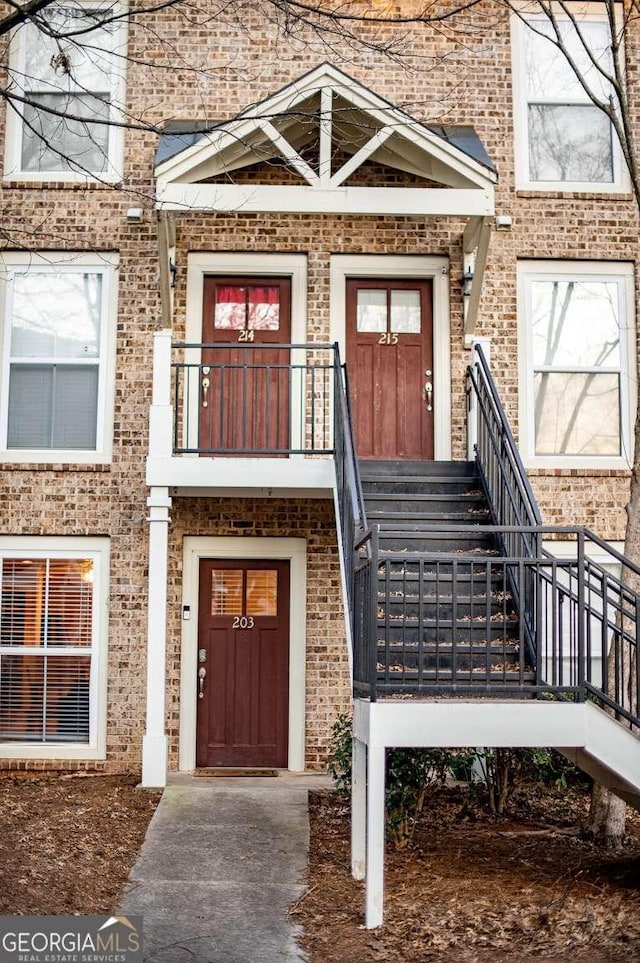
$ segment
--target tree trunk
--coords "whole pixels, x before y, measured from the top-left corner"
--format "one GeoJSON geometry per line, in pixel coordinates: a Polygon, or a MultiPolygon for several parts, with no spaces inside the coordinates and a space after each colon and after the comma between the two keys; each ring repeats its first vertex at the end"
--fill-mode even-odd
{"type": "Polygon", "coordinates": [[[589,832],[596,840],[609,849],[618,850],[622,848],[625,833],[626,813],[626,805],[624,801],[599,784],[594,782],[587,825],[589,832]]]}

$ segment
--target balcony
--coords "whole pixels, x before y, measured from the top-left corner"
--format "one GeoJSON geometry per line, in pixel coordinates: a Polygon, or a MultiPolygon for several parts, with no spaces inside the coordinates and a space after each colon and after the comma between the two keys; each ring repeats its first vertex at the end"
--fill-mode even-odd
{"type": "Polygon", "coordinates": [[[336,374],[341,369],[336,346],[324,344],[201,344],[172,342],[170,331],[161,331],[154,337],[154,376],[146,482],[151,486],[171,487],[178,494],[232,494],[237,495],[276,494],[293,497],[331,497],[334,487],[333,440],[336,374]]]}

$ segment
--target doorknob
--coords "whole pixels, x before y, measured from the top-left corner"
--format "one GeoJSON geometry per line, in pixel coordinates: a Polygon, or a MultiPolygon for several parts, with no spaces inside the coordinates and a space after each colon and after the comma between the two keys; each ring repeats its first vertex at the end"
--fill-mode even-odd
{"type": "Polygon", "coordinates": [[[198,695],[199,699],[204,699],[204,694],[203,690],[204,686],[204,682],[206,675],[206,670],[203,665],[198,669],[199,691],[198,695]]]}

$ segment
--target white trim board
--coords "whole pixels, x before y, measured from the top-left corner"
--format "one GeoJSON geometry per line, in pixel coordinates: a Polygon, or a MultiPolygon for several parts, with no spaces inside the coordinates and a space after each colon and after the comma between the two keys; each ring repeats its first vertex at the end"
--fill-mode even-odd
{"type": "Polygon", "coordinates": [[[198,631],[199,565],[201,559],[257,559],[290,561],[290,629],[288,770],[301,773],[305,766],[306,643],[306,603],[307,557],[306,540],[302,538],[287,538],[228,536],[186,536],[183,547],[183,585],[182,606],[190,606],[190,618],[182,621],[180,687],[179,771],[192,771],[196,764],[196,687],[198,631]]]}
{"type": "Polygon", "coordinates": [[[451,358],[450,335],[449,280],[449,260],[443,257],[390,255],[333,255],[330,261],[330,342],[338,342],[342,361],[349,360],[346,356],[346,279],[351,278],[386,278],[432,280],[433,284],[434,432],[434,460],[451,460],[451,358]]]}
{"type": "Polygon", "coordinates": [[[490,189],[468,188],[425,188],[339,187],[328,189],[312,187],[260,185],[197,184],[169,183],[158,180],[156,194],[156,208],[160,210],[182,212],[200,211],[235,212],[315,213],[417,216],[492,216],[495,212],[494,196],[490,189]]]}

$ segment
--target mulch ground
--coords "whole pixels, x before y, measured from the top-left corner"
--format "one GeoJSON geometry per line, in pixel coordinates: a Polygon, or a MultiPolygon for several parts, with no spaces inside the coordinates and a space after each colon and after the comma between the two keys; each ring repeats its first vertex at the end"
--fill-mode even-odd
{"type": "Polygon", "coordinates": [[[1,775],[0,780],[0,914],[100,914],[114,912],[131,868],[134,863],[160,794],[136,791],[137,778],[133,776],[93,776],[71,775],[35,777],[1,775]]]}
{"type": "MultiPolygon", "coordinates": [[[[430,792],[411,847],[401,851],[388,847],[386,861],[385,925],[374,932],[363,929],[364,887],[350,877],[349,804],[333,792],[312,794],[311,801],[312,834],[308,889],[290,913],[304,928],[302,939],[311,963],[433,963],[524,963],[640,963],[640,817],[630,813],[625,851],[613,856],[579,835],[589,800],[583,789],[555,790],[534,786],[519,793],[507,818],[490,817],[481,799],[458,786],[430,792]]],[[[115,909],[160,795],[137,791],[135,776],[70,776],[30,777],[0,776],[0,914],[110,913],[115,909]]]]}
{"type": "Polygon", "coordinates": [[[345,800],[330,792],[314,794],[311,806],[312,834],[308,890],[290,914],[305,928],[301,940],[313,963],[344,963],[441,961],[445,963],[520,963],[525,960],[549,963],[633,963],[640,961],[640,820],[636,814],[628,816],[629,839],[620,855],[601,850],[580,835],[580,823],[586,815],[589,799],[584,789],[558,790],[535,786],[519,794],[508,817],[496,818],[486,812],[481,800],[460,787],[432,791],[410,848],[398,851],[387,845],[385,873],[385,924],[374,932],[363,929],[364,889],[350,875],[349,809],[345,800]]]}

